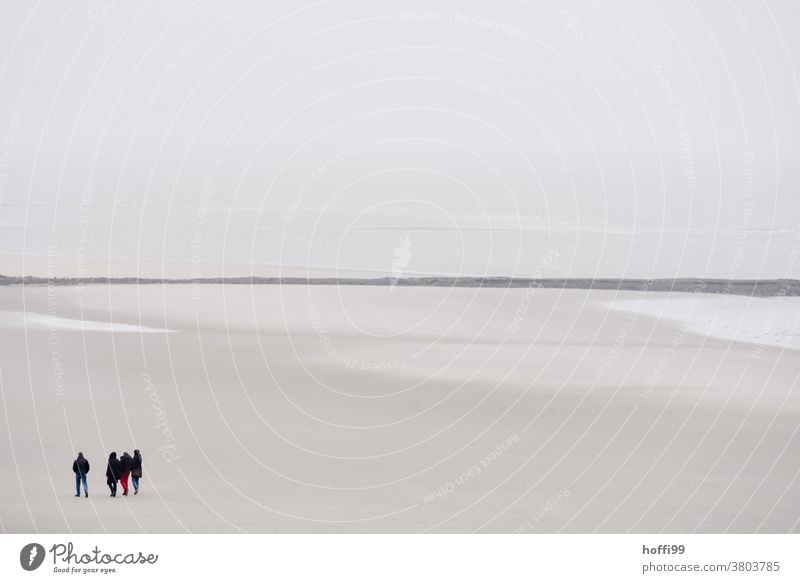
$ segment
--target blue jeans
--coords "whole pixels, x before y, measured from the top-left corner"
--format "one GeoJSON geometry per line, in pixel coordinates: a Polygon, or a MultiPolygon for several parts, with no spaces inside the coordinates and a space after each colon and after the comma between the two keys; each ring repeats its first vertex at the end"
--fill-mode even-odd
{"type": "Polygon", "coordinates": [[[132,477],[132,483],[134,490],[138,490],[139,488],[139,482],[140,478],[138,477],[132,477]]]}
{"type": "Polygon", "coordinates": [[[80,487],[82,482],[83,486],[84,492],[88,494],[87,477],[85,475],[75,474],[76,484],[76,495],[80,496],[80,487]]]}

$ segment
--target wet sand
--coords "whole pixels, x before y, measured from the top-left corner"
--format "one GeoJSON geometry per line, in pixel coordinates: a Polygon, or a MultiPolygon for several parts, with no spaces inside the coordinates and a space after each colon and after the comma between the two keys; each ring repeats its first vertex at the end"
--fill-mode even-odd
{"type": "Polygon", "coordinates": [[[0,286],[1,368],[0,459],[7,479],[0,495],[0,527],[7,532],[789,532],[800,531],[800,494],[798,442],[800,351],[781,341],[797,331],[798,297],[762,298],[730,310],[731,297],[632,291],[366,286],[183,285],[0,286]],[[143,452],[145,476],[139,496],[110,499],[103,474],[108,451],[143,452]],[[90,499],[75,499],[71,462],[79,449],[91,460],[90,499]],[[763,322],[764,333],[738,334],[740,313],[744,323],[763,322]],[[676,310],[652,309],[651,300],[685,302],[676,310]]]}

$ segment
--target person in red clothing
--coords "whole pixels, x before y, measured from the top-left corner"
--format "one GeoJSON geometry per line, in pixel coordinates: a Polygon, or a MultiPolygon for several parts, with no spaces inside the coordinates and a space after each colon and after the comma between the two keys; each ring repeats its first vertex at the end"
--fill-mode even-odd
{"type": "Polygon", "coordinates": [[[121,485],[123,489],[123,496],[128,496],[128,480],[131,472],[132,466],[132,459],[128,452],[124,452],[120,459],[120,468],[121,472],[119,480],[121,485]]]}

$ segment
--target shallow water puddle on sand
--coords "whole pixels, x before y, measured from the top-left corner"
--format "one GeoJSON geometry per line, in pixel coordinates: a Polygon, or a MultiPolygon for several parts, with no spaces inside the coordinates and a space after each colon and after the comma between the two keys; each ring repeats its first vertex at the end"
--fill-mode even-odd
{"type": "Polygon", "coordinates": [[[65,330],[74,330],[92,332],[138,333],[172,333],[176,330],[152,328],[144,326],[118,323],[113,323],[90,320],[78,320],[34,312],[2,311],[0,315],[0,328],[26,328],[30,330],[39,329],[50,330],[54,329],[65,330]]]}
{"type": "Polygon", "coordinates": [[[718,296],[617,300],[605,303],[605,307],[612,310],[631,312],[679,323],[686,331],[714,338],[758,345],[771,346],[789,350],[800,350],[800,298],[789,297],[756,298],[716,295],[718,296]]]}

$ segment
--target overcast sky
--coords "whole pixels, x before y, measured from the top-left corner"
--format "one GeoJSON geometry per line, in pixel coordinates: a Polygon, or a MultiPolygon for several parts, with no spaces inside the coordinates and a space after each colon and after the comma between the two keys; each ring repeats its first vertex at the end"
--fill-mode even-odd
{"type": "Polygon", "coordinates": [[[800,42],[794,29],[800,20],[798,2],[409,2],[405,1],[255,2],[11,1],[0,6],[0,239],[3,254],[108,256],[415,272],[531,275],[554,250],[560,258],[552,274],[579,276],[780,276],[796,272],[800,199],[800,42]]]}

